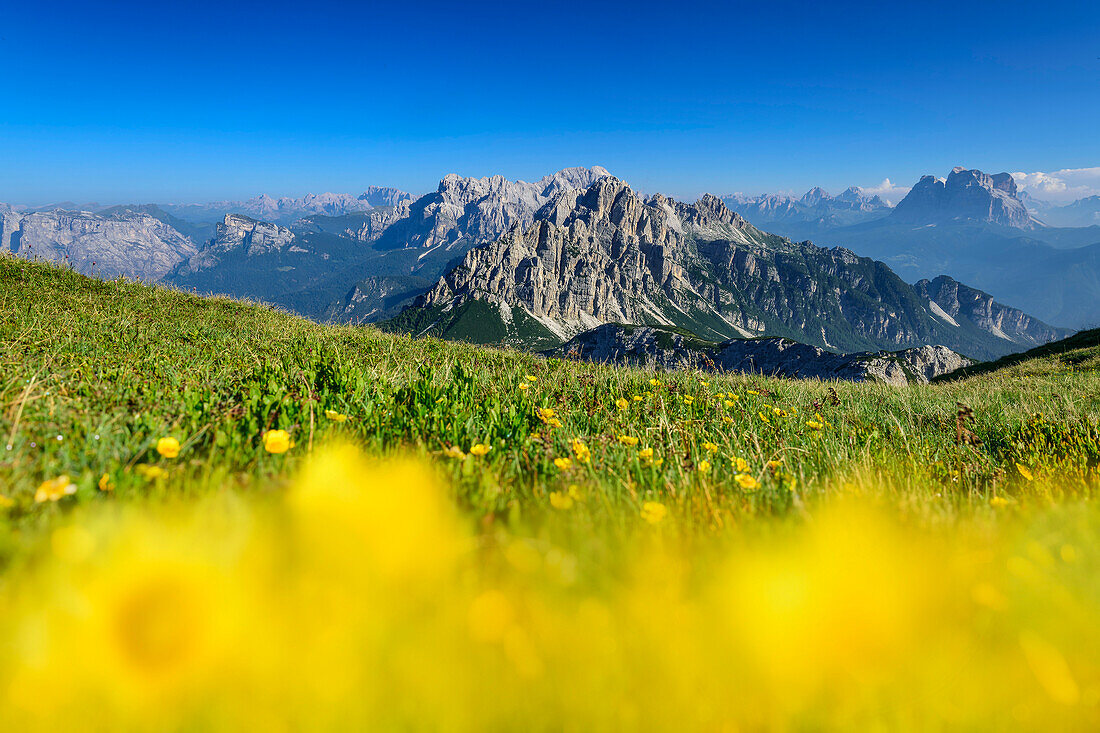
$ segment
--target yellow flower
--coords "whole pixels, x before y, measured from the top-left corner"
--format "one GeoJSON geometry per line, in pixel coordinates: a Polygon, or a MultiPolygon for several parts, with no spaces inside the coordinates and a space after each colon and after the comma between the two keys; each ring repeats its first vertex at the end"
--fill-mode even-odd
{"type": "Polygon", "coordinates": [[[537,409],[537,415],[542,422],[553,427],[561,427],[562,425],[561,421],[556,417],[556,413],[553,408],[545,407],[537,409]]]}
{"type": "Polygon", "coordinates": [[[711,442],[707,441],[702,443],[702,447],[709,452],[714,453],[718,451],[718,446],[711,442]]]}
{"type": "Polygon", "coordinates": [[[532,383],[537,381],[537,377],[529,374],[525,376],[525,380],[528,382],[532,382],[532,383]]]}
{"type": "Polygon", "coordinates": [[[288,432],[284,430],[271,430],[263,433],[263,442],[265,450],[269,453],[276,454],[281,454],[286,452],[295,445],[288,432]]]}
{"type": "Polygon", "coordinates": [[[638,402],[644,401],[644,397],[640,395],[634,395],[633,397],[633,401],[638,402]]]}
{"type": "Polygon", "coordinates": [[[730,424],[734,422],[733,418],[723,414],[722,419],[723,423],[730,424]]]}
{"type": "Polygon", "coordinates": [[[0,495],[0,510],[11,508],[14,504],[14,502],[11,498],[4,495],[0,495]]]}
{"type": "Polygon", "coordinates": [[[620,397],[615,402],[616,406],[621,410],[626,410],[629,406],[629,402],[624,398],[620,397]]]}
{"type": "Polygon", "coordinates": [[[777,416],[784,416],[787,414],[783,410],[777,407],[773,407],[772,409],[773,413],[777,416]]]}
{"type": "Polygon", "coordinates": [[[622,445],[629,446],[634,446],[638,444],[639,440],[637,437],[626,435],[619,435],[618,440],[622,445]]]}
{"type": "Polygon", "coordinates": [[[163,457],[171,459],[175,458],[179,455],[180,449],[180,443],[175,437],[164,437],[159,439],[156,445],[157,452],[163,457]]]}
{"type": "Polygon", "coordinates": [[[655,525],[661,522],[667,516],[667,508],[659,502],[648,501],[643,503],[641,513],[641,517],[650,524],[655,525]]]}
{"type": "Polygon", "coordinates": [[[113,490],[114,486],[108,473],[103,473],[97,484],[100,491],[109,492],[113,490]]]}
{"type": "Polygon", "coordinates": [[[740,473],[735,476],[735,480],[742,489],[749,491],[756,490],[759,486],[759,482],[752,476],[746,473],[740,473]]]}
{"type": "Polygon", "coordinates": [[[740,457],[736,457],[731,460],[735,467],[738,472],[745,473],[749,471],[750,467],[747,461],[740,457]]]}
{"type": "Polygon", "coordinates": [[[35,495],[35,503],[51,502],[55,502],[66,496],[74,494],[77,489],[76,485],[72,483],[68,475],[61,475],[53,479],[43,482],[38,488],[35,495]]]}
{"type": "Polygon", "coordinates": [[[774,470],[775,469],[782,465],[782,461],[778,460],[771,460],[766,462],[767,467],[774,470]]]}
{"type": "Polygon", "coordinates": [[[562,422],[557,418],[553,418],[545,422],[551,427],[562,428],[562,422]]]}
{"type": "Polygon", "coordinates": [[[155,480],[163,478],[167,476],[167,471],[160,466],[145,464],[139,464],[134,468],[137,472],[147,479],[151,480],[155,480]]]}
{"type": "Polygon", "coordinates": [[[824,425],[822,423],[815,420],[810,420],[805,423],[807,427],[811,428],[813,430],[819,430],[823,429],[824,425]]]}
{"type": "Polygon", "coordinates": [[[701,473],[707,473],[711,470],[711,466],[710,462],[706,460],[703,460],[698,463],[697,470],[701,473]]]}
{"type": "Polygon", "coordinates": [[[1031,471],[1025,466],[1017,462],[1015,465],[1019,473],[1022,477],[1028,481],[1032,481],[1034,477],[1031,471]]]}
{"type": "Polygon", "coordinates": [[[700,380],[700,385],[704,387],[709,387],[709,382],[704,380],[700,380]]]}
{"type": "Polygon", "coordinates": [[[1002,508],[1006,506],[1010,503],[1009,500],[1002,496],[995,496],[990,499],[990,506],[996,508],[1002,508]]]}
{"type": "Polygon", "coordinates": [[[683,403],[689,405],[693,404],[694,400],[694,397],[689,395],[683,395],[682,398],[683,403]]]}
{"type": "Polygon", "coordinates": [[[770,425],[770,421],[766,415],[762,412],[758,412],[758,415],[762,421],[770,425]]]}
{"type": "Polygon", "coordinates": [[[653,447],[646,447],[638,450],[637,454],[640,459],[647,460],[652,460],[654,453],[653,447]]]}
{"type": "Polygon", "coordinates": [[[747,394],[754,395],[759,395],[759,392],[752,390],[746,390],[747,394]]]}
{"type": "Polygon", "coordinates": [[[578,462],[585,464],[589,463],[591,459],[591,454],[589,449],[583,441],[579,439],[574,439],[571,443],[571,448],[578,462]]]}
{"type": "Polygon", "coordinates": [[[443,450],[443,454],[448,457],[456,459],[463,459],[467,456],[461,449],[456,446],[448,446],[443,450]]]}
{"type": "Polygon", "coordinates": [[[561,510],[570,510],[574,505],[574,500],[567,492],[552,491],[549,496],[551,506],[556,509],[561,510]]]}
{"type": "Polygon", "coordinates": [[[554,463],[557,468],[564,471],[569,469],[572,465],[572,459],[568,457],[559,457],[554,459],[554,463]]]}
{"type": "Polygon", "coordinates": [[[325,416],[329,419],[341,423],[348,421],[348,416],[333,410],[325,410],[325,416]]]}
{"type": "Polygon", "coordinates": [[[520,383],[518,386],[519,389],[525,391],[529,389],[529,384],[525,382],[524,383],[520,383]]]}
{"type": "Polygon", "coordinates": [[[472,445],[469,452],[473,455],[480,457],[486,455],[492,448],[491,444],[479,443],[472,445]]]}
{"type": "Polygon", "coordinates": [[[658,386],[660,385],[660,381],[655,378],[651,378],[649,381],[649,384],[654,387],[658,386]]]}
{"type": "Polygon", "coordinates": [[[724,403],[725,407],[730,408],[732,408],[736,403],[732,400],[725,400],[724,403]]]}

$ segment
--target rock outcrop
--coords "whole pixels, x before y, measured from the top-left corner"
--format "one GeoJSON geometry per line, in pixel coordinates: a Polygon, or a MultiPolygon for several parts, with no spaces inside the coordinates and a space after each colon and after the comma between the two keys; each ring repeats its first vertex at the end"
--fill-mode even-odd
{"type": "Polygon", "coordinates": [[[893,352],[882,351],[839,354],[783,338],[735,339],[716,344],[701,341],[689,335],[652,327],[640,327],[606,324],[576,336],[560,347],[544,352],[545,356],[667,369],[696,369],[708,371],[745,373],[793,378],[857,381],[878,381],[899,386],[915,382],[926,383],[933,378],[974,363],[944,346],[925,346],[893,352]]]}
{"type": "Polygon", "coordinates": [[[410,194],[399,189],[388,187],[369,186],[363,193],[358,196],[358,200],[374,208],[385,207],[395,207],[406,201],[411,201],[413,198],[410,194]]]}
{"type": "Polygon", "coordinates": [[[898,204],[890,215],[894,221],[923,225],[949,221],[985,222],[1022,229],[1030,229],[1038,225],[1018,198],[1015,179],[1009,173],[987,174],[979,170],[956,167],[945,180],[929,175],[924,176],[898,204]]]}
{"type": "Polygon", "coordinates": [[[19,214],[9,209],[0,215],[0,249],[25,257],[36,257],[59,263],[67,263],[81,273],[107,277],[124,275],[150,281],[159,280],[182,261],[196,254],[196,247],[190,239],[163,222],[145,213],[127,211],[106,216],[86,212],[56,211],[19,214]]]}
{"type": "Polygon", "coordinates": [[[511,310],[518,308],[543,328],[532,336],[543,343],[547,330],[562,341],[605,322],[678,327],[713,342],[732,337],[789,336],[823,348],[851,351],[943,344],[982,358],[1011,352],[1018,342],[969,321],[953,324],[933,314],[929,301],[883,265],[840,248],[826,249],[761,232],[709,194],[694,204],[683,204],[658,195],[643,201],[623,182],[608,176],[583,191],[563,190],[539,211],[532,226],[515,225],[498,240],[472,250],[394,325],[418,332],[460,332],[476,340],[479,327],[487,334],[509,333],[506,342],[522,345],[511,310]],[[469,311],[461,306],[474,300],[489,303],[494,308],[476,311],[481,320],[498,311],[503,324],[473,323],[456,330],[451,322],[469,311]]]}
{"type": "Polygon", "coordinates": [[[275,224],[255,220],[242,215],[227,214],[218,226],[215,237],[177,269],[174,277],[181,277],[217,267],[229,255],[252,257],[282,251],[292,246],[296,236],[291,230],[275,224]]]}
{"type": "Polygon", "coordinates": [[[1049,326],[1018,309],[996,303],[989,294],[961,283],[948,276],[940,276],[932,280],[920,280],[915,286],[918,292],[933,304],[933,313],[953,323],[963,320],[972,322],[982,330],[1017,344],[1036,346],[1063,338],[1068,335],[1067,331],[1049,326]]]}

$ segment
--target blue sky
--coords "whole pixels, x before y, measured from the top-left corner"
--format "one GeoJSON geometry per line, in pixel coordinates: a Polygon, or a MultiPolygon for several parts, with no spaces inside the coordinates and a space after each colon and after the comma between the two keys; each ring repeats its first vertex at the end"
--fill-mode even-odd
{"type": "Polygon", "coordinates": [[[418,193],[433,189],[446,172],[531,179],[567,166],[602,164],[643,191],[691,197],[708,190],[716,193],[872,186],[887,178],[907,186],[924,173],[944,175],[957,163],[992,171],[1046,172],[1100,166],[1100,3],[768,3],[631,2],[369,3],[43,3],[26,1],[6,7],[0,38],[4,90],[0,104],[0,200],[18,203],[180,201],[361,190],[368,185],[392,185],[418,193]]]}

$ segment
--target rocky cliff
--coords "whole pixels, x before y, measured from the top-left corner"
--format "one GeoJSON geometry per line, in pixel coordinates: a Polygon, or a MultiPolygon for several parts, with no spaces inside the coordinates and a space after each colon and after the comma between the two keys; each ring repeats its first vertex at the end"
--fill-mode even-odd
{"type": "Polygon", "coordinates": [[[1036,224],[1018,197],[1015,179],[1009,173],[987,174],[979,170],[956,167],[945,180],[930,175],[924,176],[898,204],[890,216],[895,221],[923,225],[949,221],[985,222],[1022,229],[1032,229],[1036,224]]]}
{"type": "Polygon", "coordinates": [[[948,276],[940,276],[932,280],[921,280],[914,286],[921,295],[929,300],[934,314],[953,323],[964,320],[975,324],[982,330],[1021,345],[1040,345],[1066,337],[1070,333],[1065,329],[1054,328],[1028,315],[1021,310],[998,303],[987,293],[960,283],[948,276]]]}
{"type": "Polygon", "coordinates": [[[0,248],[23,257],[39,257],[50,261],[69,264],[79,272],[105,277],[124,275],[151,281],[160,279],[180,263],[196,253],[196,248],[190,239],[163,222],[147,214],[129,211],[106,216],[83,212],[58,211],[33,213],[21,215],[9,210],[0,216],[0,248]]]}
{"type": "Polygon", "coordinates": [[[217,228],[215,237],[177,269],[176,276],[184,276],[218,267],[229,254],[247,257],[254,257],[284,250],[290,247],[295,239],[294,233],[287,228],[274,224],[255,220],[242,215],[227,214],[217,228]]]}
{"type": "Polygon", "coordinates": [[[690,335],[659,328],[605,324],[576,336],[560,347],[544,352],[549,357],[579,359],[589,361],[669,369],[697,369],[709,371],[746,373],[793,378],[810,378],[827,380],[876,381],[899,385],[915,382],[926,383],[933,378],[974,363],[944,346],[926,346],[893,352],[880,351],[838,354],[783,338],[749,339],[733,339],[717,344],[701,341],[690,335]]]}
{"type": "Polygon", "coordinates": [[[564,190],[539,211],[532,226],[514,225],[502,238],[471,251],[408,311],[395,320],[392,327],[415,332],[464,334],[468,338],[491,342],[504,332],[502,342],[520,346],[564,340],[606,322],[679,327],[708,340],[767,335],[791,337],[823,348],[851,351],[943,344],[982,358],[1013,351],[1019,342],[967,320],[953,324],[932,314],[929,301],[883,265],[840,248],[825,249],[763,233],[709,195],[690,205],[657,195],[643,201],[625,183],[608,176],[583,191],[564,190]],[[473,301],[490,305],[469,311],[473,301]]]}

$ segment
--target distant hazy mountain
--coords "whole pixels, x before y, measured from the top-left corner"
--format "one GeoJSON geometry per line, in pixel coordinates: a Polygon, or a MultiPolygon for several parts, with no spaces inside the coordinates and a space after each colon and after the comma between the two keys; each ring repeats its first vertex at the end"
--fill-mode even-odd
{"type": "Polygon", "coordinates": [[[921,224],[948,222],[980,222],[1021,229],[1034,229],[1038,224],[1017,196],[1016,180],[1008,173],[990,175],[979,171],[955,167],[946,180],[924,175],[890,214],[891,221],[921,224]]]}
{"type": "Polygon", "coordinates": [[[0,249],[27,258],[36,257],[59,263],[67,263],[81,273],[109,277],[124,275],[151,281],[159,280],[183,260],[195,254],[196,248],[191,240],[164,222],[144,212],[124,211],[105,215],[86,212],[56,211],[19,214],[6,207],[6,211],[0,214],[0,249]]]}
{"type": "Polygon", "coordinates": [[[585,191],[564,190],[539,211],[532,226],[515,225],[497,240],[474,249],[411,308],[387,324],[390,328],[486,343],[506,343],[525,348],[546,348],[603,323],[678,327],[712,342],[732,337],[783,336],[825,348],[847,351],[941,344],[978,357],[1008,353],[1026,345],[1048,341],[1066,334],[1019,312],[999,306],[992,319],[972,320],[970,311],[959,307],[954,318],[883,265],[842,249],[824,249],[764,233],[709,195],[690,205],[655,196],[643,201],[624,183],[612,177],[599,180],[585,191]]]}
{"type": "Polygon", "coordinates": [[[191,222],[212,222],[223,219],[226,214],[240,214],[258,220],[287,224],[302,218],[314,215],[338,216],[351,213],[367,211],[380,206],[393,206],[410,199],[410,195],[397,189],[372,186],[359,196],[339,193],[309,194],[300,198],[284,197],[275,198],[265,194],[243,201],[225,201],[191,204],[160,204],[160,208],[172,215],[191,222]]]}
{"type": "Polygon", "coordinates": [[[755,226],[794,239],[812,238],[822,231],[880,218],[889,213],[890,208],[878,195],[867,195],[861,188],[853,186],[834,197],[819,187],[812,188],[799,199],[776,194],[769,194],[753,197],[733,195],[723,198],[724,203],[755,226]]]}
{"type": "Polygon", "coordinates": [[[1100,196],[1090,196],[1064,206],[1048,206],[1038,214],[1047,225],[1058,227],[1081,227],[1100,226],[1100,196]]]}

